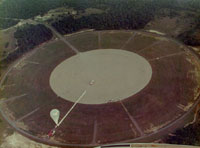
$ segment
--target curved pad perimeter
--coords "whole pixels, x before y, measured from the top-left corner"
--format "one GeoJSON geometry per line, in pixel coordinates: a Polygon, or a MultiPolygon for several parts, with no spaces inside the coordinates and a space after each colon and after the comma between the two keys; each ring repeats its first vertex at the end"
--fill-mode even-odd
{"type": "Polygon", "coordinates": [[[85,95],[79,102],[85,104],[101,104],[109,102],[113,102],[118,101],[122,99],[127,98],[137,93],[145,87],[149,82],[152,76],[152,70],[151,66],[147,60],[139,55],[131,52],[117,49],[100,49],[86,52],[80,53],[65,60],[56,67],[51,74],[50,79],[50,85],[54,92],[59,96],[65,99],[70,101],[75,102],[84,90],[87,91],[85,95]]]}

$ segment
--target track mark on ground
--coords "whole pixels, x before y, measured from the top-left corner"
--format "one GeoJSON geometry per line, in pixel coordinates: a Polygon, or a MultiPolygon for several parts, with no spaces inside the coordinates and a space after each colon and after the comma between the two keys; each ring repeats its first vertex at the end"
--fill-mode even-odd
{"type": "Polygon", "coordinates": [[[47,24],[43,24],[50,29],[51,29],[51,30],[59,39],[60,37],[60,41],[61,40],[66,44],[77,54],[80,52],[70,43],[58,32],[51,26],[47,24]]]}
{"type": "Polygon", "coordinates": [[[12,70],[13,67],[11,66],[6,73],[5,73],[0,82],[0,88],[2,88],[2,86],[7,76],[12,70]]]}
{"type": "Polygon", "coordinates": [[[181,52],[176,53],[163,56],[154,58],[147,61],[151,61],[160,60],[161,59],[170,57],[183,54],[184,52],[185,54],[185,51],[181,51],[181,52]]]}
{"type": "Polygon", "coordinates": [[[130,37],[129,38],[124,44],[125,45],[121,45],[123,46],[119,49],[122,49],[135,37],[136,33],[137,32],[133,32],[133,35],[130,37]]]}
{"type": "Polygon", "coordinates": [[[99,30],[98,35],[98,46],[100,50],[101,48],[101,32],[99,30]]]}
{"type": "Polygon", "coordinates": [[[136,135],[137,137],[137,133],[133,127],[133,124],[131,122],[130,126],[132,131],[135,137],[136,135]]]}
{"type": "Polygon", "coordinates": [[[11,97],[5,100],[3,100],[4,103],[9,101],[21,98],[27,95],[28,94],[22,94],[22,95],[11,97]]]}
{"type": "Polygon", "coordinates": [[[23,116],[16,120],[17,122],[21,121],[29,116],[33,114],[39,110],[39,107],[29,113],[23,116]]]}
{"type": "Polygon", "coordinates": [[[54,128],[55,129],[59,127],[66,118],[71,112],[78,103],[85,95],[87,91],[85,90],[77,100],[67,112],[65,115],[60,121],[54,128]]]}
{"type": "Polygon", "coordinates": [[[2,86],[4,87],[11,87],[17,85],[15,84],[11,84],[7,85],[2,86]]]}
{"type": "Polygon", "coordinates": [[[12,87],[16,85],[17,84],[10,84],[8,85],[3,85],[1,88],[2,91],[4,88],[12,87]]]}
{"type": "Polygon", "coordinates": [[[32,61],[26,61],[26,63],[35,64],[37,65],[40,64],[40,63],[32,61]]]}
{"type": "Polygon", "coordinates": [[[134,119],[128,111],[124,104],[123,104],[121,100],[120,99],[120,103],[127,114],[129,118],[133,124],[137,129],[140,134],[140,135],[144,135],[143,131],[142,130],[139,126],[135,119],[134,119]]]}
{"type": "Polygon", "coordinates": [[[160,41],[157,41],[148,46],[144,48],[139,50],[137,53],[141,53],[140,52],[145,50],[160,43],[162,41],[158,40],[160,41]]]}
{"type": "Polygon", "coordinates": [[[93,129],[94,133],[93,131],[93,137],[92,144],[95,144],[96,143],[97,129],[97,120],[95,120],[94,123],[94,131],[93,129]]]}

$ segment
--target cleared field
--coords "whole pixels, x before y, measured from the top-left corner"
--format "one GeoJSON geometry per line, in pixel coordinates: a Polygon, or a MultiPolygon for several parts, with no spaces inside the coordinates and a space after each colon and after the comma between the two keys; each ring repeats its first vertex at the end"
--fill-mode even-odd
{"type": "Polygon", "coordinates": [[[161,11],[165,11],[166,15],[166,16],[159,17],[161,16],[156,16],[154,20],[150,21],[145,27],[145,30],[156,30],[160,31],[164,33],[166,33],[171,36],[175,37],[189,29],[193,27],[194,18],[196,17],[192,17],[189,15],[195,15],[192,12],[188,11],[177,11],[178,14],[176,16],[172,17],[167,16],[169,12],[170,11],[166,9],[161,11]]]}
{"type": "Polygon", "coordinates": [[[121,48],[125,43],[134,33],[135,32],[125,31],[103,31],[101,32],[100,33],[100,42],[101,48],[105,49],[108,48],[117,49],[121,49],[121,48]]]}
{"type": "Polygon", "coordinates": [[[146,34],[140,33],[137,32],[136,34],[131,41],[130,41],[125,45],[123,49],[134,52],[136,52],[136,53],[141,50],[145,48],[150,46],[156,42],[160,41],[159,40],[153,36],[151,34],[151,36],[146,34]]]}
{"type": "Polygon", "coordinates": [[[196,89],[200,90],[199,89],[199,84],[197,84],[196,79],[198,76],[192,72],[194,70],[189,61],[183,60],[188,56],[184,54],[175,57],[171,57],[159,60],[152,61],[151,63],[153,70],[154,74],[150,83],[143,91],[134,97],[134,99],[127,99],[123,101],[132,116],[134,117],[145,133],[149,133],[154,132],[161,128],[165,126],[179,117],[183,114],[188,111],[188,109],[192,106],[193,102],[196,97],[196,89]],[[191,75],[188,78],[188,73],[191,75]],[[183,70],[183,64],[185,68],[183,70]],[[145,97],[143,93],[146,93],[145,97]]]}
{"type": "Polygon", "coordinates": [[[55,65],[65,59],[75,54],[75,53],[72,52],[70,48],[66,46],[66,44],[59,40],[57,41],[56,41],[52,43],[46,45],[37,52],[32,56],[28,59],[26,60],[29,61],[33,61],[37,63],[39,63],[39,65],[49,65],[51,63],[56,62],[55,65]],[[57,60],[57,59],[53,57],[53,55],[57,55],[62,58],[59,60],[57,60]],[[49,58],[52,58],[50,61],[49,58]],[[51,61],[54,60],[56,61],[51,61]]]}
{"type": "MultiPolygon", "coordinates": [[[[13,67],[2,84],[0,91],[0,105],[2,113],[7,121],[11,123],[13,127],[26,136],[40,142],[46,143],[52,145],[94,146],[103,144],[132,141],[151,142],[157,133],[160,137],[167,134],[170,131],[182,127],[186,122],[186,117],[193,117],[192,112],[199,101],[200,83],[200,66],[199,59],[186,47],[164,37],[149,33],[129,31],[106,31],[98,32],[95,31],[76,34],[65,37],[71,44],[81,52],[93,50],[98,48],[105,49],[111,48],[117,49],[121,49],[134,52],[145,58],[149,62],[152,69],[152,76],[150,81],[147,86],[137,93],[127,98],[116,101],[99,104],[82,103],[78,103],[63,122],[56,130],[55,134],[52,138],[47,138],[48,132],[55,127],[55,124],[48,114],[54,108],[60,109],[60,118],[64,117],[74,103],[55,94],[49,84],[49,79],[51,74],[55,67],[65,60],[76,54],[60,40],[48,44],[28,57],[25,56],[23,60],[13,67]]],[[[97,75],[102,76],[101,71],[97,75]]],[[[125,78],[121,77],[122,81],[125,78]]]]}
{"type": "Polygon", "coordinates": [[[51,43],[47,46],[42,49],[40,49],[30,57],[21,61],[16,65],[14,67],[10,73],[7,77],[6,82],[4,85],[3,91],[1,94],[1,98],[10,100],[6,106],[12,109],[12,115],[16,120],[37,108],[42,104],[49,103],[53,97],[51,95],[51,89],[49,86],[49,78],[47,77],[44,78],[42,74],[50,74],[51,70],[58,64],[63,60],[75,54],[60,41],[53,43],[51,43]],[[59,59],[53,58],[49,59],[55,55],[59,56],[59,59]],[[16,108],[17,105],[20,108],[16,108]],[[52,44],[55,46],[50,45],[52,44]],[[40,85],[37,84],[40,83],[40,85]]]}
{"type": "Polygon", "coordinates": [[[148,46],[142,50],[137,51],[137,53],[149,60],[152,60],[158,58],[162,58],[170,56],[175,56],[187,52],[183,49],[185,48],[180,45],[177,45],[177,44],[169,40],[165,41],[161,41],[156,44],[151,44],[153,45],[148,46]]]}
{"type": "Polygon", "coordinates": [[[85,33],[80,33],[64,37],[70,42],[70,43],[80,51],[82,52],[90,50],[97,49],[99,48],[98,43],[98,32],[83,32],[85,33]]]}

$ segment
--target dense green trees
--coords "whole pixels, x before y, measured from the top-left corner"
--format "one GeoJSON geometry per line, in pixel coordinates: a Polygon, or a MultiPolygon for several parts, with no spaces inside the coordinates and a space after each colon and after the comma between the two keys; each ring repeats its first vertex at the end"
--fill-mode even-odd
{"type": "Polygon", "coordinates": [[[9,18],[16,18],[25,19],[33,17],[40,14],[43,14],[49,10],[57,7],[61,6],[60,1],[62,0],[4,0],[0,6],[0,17],[9,18]]]}
{"type": "MultiPolygon", "coordinates": [[[[118,28],[119,24],[124,25],[120,28],[137,28],[141,24],[140,29],[147,22],[152,19],[155,12],[161,9],[166,8],[173,10],[174,9],[185,9],[200,10],[200,4],[199,0],[188,0],[184,1],[176,0],[4,0],[0,5],[0,18],[18,18],[23,19],[32,18],[37,15],[42,15],[51,9],[59,7],[71,7],[78,11],[84,10],[87,8],[98,8],[106,10],[106,14],[98,15],[85,18],[93,22],[91,18],[98,18],[98,23],[102,21],[104,22],[107,21],[107,25],[106,23],[105,26],[101,26],[101,28],[108,28],[108,26],[112,28],[118,28]],[[131,25],[125,27],[125,23],[128,25],[129,22],[131,25]],[[112,25],[109,21],[115,21],[112,25]]],[[[17,23],[16,21],[0,21],[0,26],[9,26],[17,23]],[[3,22],[8,22],[4,24],[3,22]]],[[[62,22],[66,20],[66,18],[62,19],[64,20],[59,20],[62,22]]],[[[79,26],[74,27],[78,27],[83,28],[79,26]]],[[[83,21],[82,19],[79,21],[83,21]]]]}
{"type": "Polygon", "coordinates": [[[177,15],[177,10],[189,9],[194,6],[189,5],[189,1],[190,3],[193,1],[198,2],[194,0],[183,2],[175,0],[124,0],[95,0],[91,1],[87,0],[84,0],[78,4],[78,0],[76,0],[72,2],[71,1],[70,6],[79,9],[83,9],[89,7],[97,7],[103,6],[108,9],[105,13],[99,14],[95,14],[88,16],[76,19],[71,16],[66,16],[52,23],[53,28],[54,27],[62,34],[70,33],[85,28],[91,28],[99,30],[102,29],[136,29],[143,28],[149,21],[153,19],[156,14],[162,9],[166,8],[170,11],[169,16],[173,17],[177,15]]]}
{"type": "MultiPolygon", "coordinates": [[[[144,8],[144,5],[148,11],[148,7],[151,7],[152,9],[157,8],[177,8],[179,7],[187,9],[189,8],[192,9],[200,9],[200,1],[198,0],[189,0],[181,2],[180,0],[128,0],[4,0],[0,5],[0,17],[8,18],[22,18],[24,19],[33,17],[40,14],[43,14],[52,9],[65,6],[72,7],[77,10],[83,10],[87,8],[101,8],[105,9],[107,8],[112,9],[116,12],[118,11],[122,12],[131,10],[131,12],[134,8],[137,12],[137,9],[144,8]]],[[[145,9],[143,9],[145,14],[146,13],[145,9]]]]}
{"type": "Polygon", "coordinates": [[[200,28],[198,29],[194,28],[196,29],[192,29],[183,33],[178,36],[178,38],[182,41],[187,45],[194,46],[200,46],[200,28]]]}
{"type": "Polygon", "coordinates": [[[91,28],[99,30],[104,29],[135,29],[142,28],[154,17],[155,9],[156,11],[155,6],[151,3],[152,1],[141,0],[139,1],[131,0],[123,1],[119,0],[114,2],[113,0],[105,1],[101,0],[99,5],[102,4],[107,7],[110,9],[109,10],[101,14],[93,14],[89,16],[85,16],[77,19],[71,16],[67,16],[60,19],[52,23],[53,28],[54,27],[62,34],[70,33],[84,28],[91,28]]]}
{"type": "Polygon", "coordinates": [[[52,38],[52,34],[51,30],[47,28],[43,25],[42,24],[34,25],[30,24],[26,24],[23,26],[18,28],[14,34],[14,36],[17,40],[18,47],[22,49],[30,49],[41,43],[42,43],[52,38]]]}
{"type": "Polygon", "coordinates": [[[181,129],[177,130],[174,134],[174,136],[169,136],[164,142],[172,144],[179,144],[190,145],[194,145],[199,146],[200,144],[200,123],[192,125],[190,125],[188,127],[181,129]]]}
{"type": "Polygon", "coordinates": [[[194,27],[189,30],[183,33],[178,36],[178,39],[185,43],[186,45],[195,46],[200,46],[200,16],[199,14],[196,18],[195,23],[197,25],[192,26],[194,27]]]}
{"type": "Polygon", "coordinates": [[[24,53],[32,49],[38,45],[51,39],[53,35],[50,29],[46,28],[45,26],[40,24],[36,25],[29,24],[25,24],[25,25],[19,27],[14,34],[14,36],[17,40],[17,43],[18,47],[14,52],[10,53],[6,59],[4,59],[4,62],[9,62],[15,59],[20,56],[24,53]]]}

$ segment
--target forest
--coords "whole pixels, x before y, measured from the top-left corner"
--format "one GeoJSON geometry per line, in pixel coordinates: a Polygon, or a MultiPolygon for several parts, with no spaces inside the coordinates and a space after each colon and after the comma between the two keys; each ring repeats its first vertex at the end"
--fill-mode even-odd
{"type": "MultiPolygon", "coordinates": [[[[69,7],[79,11],[88,8],[90,8],[109,9],[108,16],[109,14],[113,17],[116,17],[120,19],[121,19],[124,14],[127,19],[129,19],[134,16],[135,21],[139,19],[137,18],[146,17],[142,19],[151,18],[154,11],[164,8],[176,9],[180,9],[191,10],[199,12],[200,8],[200,1],[198,0],[187,0],[183,1],[177,0],[5,0],[0,3],[0,18],[13,18],[24,19],[33,18],[38,15],[43,15],[50,10],[53,9],[60,7],[69,7]]],[[[9,20],[4,20],[4,21],[0,21],[0,23],[4,22],[5,21],[4,26],[7,24],[7,26],[11,26],[9,24],[14,24],[18,22],[14,21],[11,23],[11,20],[7,21],[9,20]]],[[[102,18],[102,19],[106,17],[106,15],[105,14],[102,18]]],[[[109,19],[111,18],[106,18],[109,19]]]]}
{"type": "MultiPolygon", "coordinates": [[[[52,25],[56,30],[62,34],[70,33],[81,30],[86,28],[91,29],[101,30],[124,29],[143,29],[147,23],[154,19],[155,15],[159,13],[159,10],[166,8],[170,10],[169,17],[173,17],[177,15],[177,10],[182,10],[195,12],[196,14],[200,14],[200,1],[194,0],[189,0],[181,2],[177,0],[142,0],[138,1],[134,0],[125,0],[127,1],[119,0],[116,1],[112,0],[96,0],[97,5],[94,5],[94,3],[88,1],[85,3],[89,5],[83,5],[82,3],[78,4],[76,2],[70,3],[70,6],[75,7],[78,11],[83,10],[87,7],[93,7],[108,10],[101,14],[93,14],[88,16],[84,16],[80,18],[78,18],[71,16],[63,16],[60,18],[55,20],[52,25]]],[[[195,15],[195,21],[196,25],[192,28],[179,35],[178,39],[188,45],[195,46],[200,46],[200,15],[195,15]]]]}
{"type": "Polygon", "coordinates": [[[200,46],[200,27],[196,28],[195,28],[185,32],[182,34],[180,34],[178,38],[187,45],[194,46],[200,46]]]}
{"type": "MultiPolygon", "coordinates": [[[[100,9],[105,10],[103,14],[94,14],[87,16],[76,18],[72,16],[64,15],[60,18],[52,22],[52,26],[56,28],[61,34],[72,33],[72,32],[87,28],[92,28],[97,30],[108,29],[139,29],[143,28],[146,24],[154,18],[155,14],[157,14],[160,10],[165,8],[170,9],[171,15],[176,15],[175,10],[188,10],[196,12],[200,14],[200,0],[187,0],[183,1],[177,0],[55,0],[5,0],[0,5],[0,29],[4,29],[9,27],[18,23],[18,21],[12,18],[22,19],[26,19],[33,18],[38,15],[43,15],[52,9],[60,7],[65,7],[72,8],[78,11],[83,11],[87,8],[96,8],[100,9]]],[[[188,42],[185,41],[188,37],[188,31],[179,38],[186,43],[188,42]]],[[[189,36],[191,34],[189,31],[189,36]]]]}
{"type": "Polygon", "coordinates": [[[25,24],[25,25],[18,27],[15,33],[14,32],[14,36],[17,40],[17,44],[18,48],[8,55],[2,62],[7,63],[8,63],[14,60],[26,52],[29,51],[38,45],[49,40],[53,37],[53,35],[50,29],[46,28],[45,26],[41,24],[35,25],[29,24],[25,24]]]}
{"type": "MultiPolygon", "coordinates": [[[[149,22],[158,14],[160,10],[165,9],[170,10],[170,17],[176,16],[179,10],[191,11],[199,14],[196,18],[196,26],[190,30],[186,31],[178,36],[178,39],[188,45],[196,46],[200,45],[200,0],[187,0],[183,1],[179,0],[55,0],[5,0],[0,3],[0,29],[4,29],[12,26],[20,22],[16,19],[33,19],[35,16],[40,15],[42,16],[50,10],[55,8],[62,7],[72,8],[78,12],[82,12],[89,8],[97,8],[105,11],[100,14],[93,14],[85,16],[77,17],[70,15],[62,15],[58,18],[50,22],[55,29],[62,34],[70,33],[84,29],[90,28],[98,30],[109,29],[142,29],[149,22]]],[[[15,36],[18,41],[19,50],[12,54],[15,55],[7,58],[10,59],[19,53],[20,53],[33,48],[41,42],[48,40],[51,36],[51,34],[37,36],[41,30],[45,30],[44,26],[34,27],[30,25],[29,27],[25,27],[22,29],[17,29],[15,36]],[[35,36],[30,36],[30,31],[35,32],[35,36]],[[31,38],[32,42],[28,41],[27,39],[31,38]]]]}
{"type": "Polygon", "coordinates": [[[199,18],[196,23],[196,26],[189,30],[183,33],[178,36],[178,39],[185,43],[186,45],[195,46],[200,46],[200,18],[199,18]]]}
{"type": "Polygon", "coordinates": [[[155,6],[149,1],[140,2],[143,0],[139,1],[130,1],[119,3],[115,3],[112,5],[110,4],[109,10],[101,14],[93,14],[88,16],[84,16],[80,18],[75,18],[72,16],[67,16],[60,19],[52,23],[52,26],[56,28],[59,33],[63,34],[72,33],[72,32],[80,30],[86,28],[90,28],[98,30],[109,29],[137,29],[142,28],[152,19],[153,19],[155,11],[155,6]]]}
{"type": "MultiPolygon", "coordinates": [[[[178,130],[172,134],[173,135],[167,137],[164,141],[166,143],[175,144],[192,145],[199,146],[200,144],[200,122],[199,118],[196,122],[196,123],[189,125],[188,126],[178,130]]],[[[199,117],[200,113],[199,111],[198,115],[199,117]]]]}

